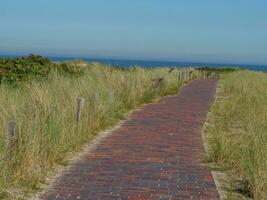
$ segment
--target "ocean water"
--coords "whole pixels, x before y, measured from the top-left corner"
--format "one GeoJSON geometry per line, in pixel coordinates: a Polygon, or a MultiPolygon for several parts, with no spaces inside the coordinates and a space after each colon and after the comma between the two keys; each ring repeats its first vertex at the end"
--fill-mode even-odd
{"type": "MultiPolygon", "coordinates": [[[[118,67],[116,66],[122,67],[126,67],[126,68],[130,67],[139,66],[148,68],[157,67],[211,67],[216,68],[231,67],[236,68],[247,69],[257,71],[263,71],[267,72],[267,65],[258,65],[238,64],[226,64],[206,63],[182,62],[159,61],[129,60],[109,59],[101,59],[87,58],[67,57],[48,57],[50,60],[55,61],[64,61],[68,60],[81,59],[90,62],[98,62],[106,64],[112,67],[118,67]]],[[[17,57],[19,56],[5,55],[0,55],[0,59],[2,57],[17,57]]]]}
{"type": "MultiPolygon", "coordinates": [[[[209,67],[218,68],[229,67],[247,69],[257,71],[267,71],[267,65],[256,65],[236,64],[225,64],[207,63],[203,63],[183,62],[179,62],[159,61],[154,61],[134,60],[126,60],[106,59],[99,59],[79,58],[80,59],[85,60],[89,62],[97,62],[104,63],[113,67],[118,67],[116,66],[123,67],[130,67],[139,66],[148,68],[157,67],[209,67]]],[[[77,59],[77,58],[65,57],[49,57],[50,60],[55,61],[61,61],[77,59]]]]}

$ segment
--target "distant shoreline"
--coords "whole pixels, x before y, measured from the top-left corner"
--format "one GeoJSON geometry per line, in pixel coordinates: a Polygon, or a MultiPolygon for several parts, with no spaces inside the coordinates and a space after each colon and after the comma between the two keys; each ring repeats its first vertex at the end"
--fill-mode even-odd
{"type": "MultiPolygon", "coordinates": [[[[263,65],[241,64],[227,64],[205,63],[186,62],[166,61],[160,61],[140,60],[136,60],[114,59],[105,59],[93,58],[71,57],[55,57],[49,56],[46,58],[48,58],[52,61],[57,61],[78,60],[84,60],[90,62],[97,62],[106,64],[114,67],[118,66],[123,67],[127,67],[140,66],[148,68],[153,67],[174,67],[172,66],[179,67],[201,67],[205,66],[215,68],[230,67],[246,69],[257,71],[267,71],[267,65],[263,65]]],[[[13,55],[1,55],[0,53],[0,58],[8,58],[21,57],[23,56],[13,55]]]]}

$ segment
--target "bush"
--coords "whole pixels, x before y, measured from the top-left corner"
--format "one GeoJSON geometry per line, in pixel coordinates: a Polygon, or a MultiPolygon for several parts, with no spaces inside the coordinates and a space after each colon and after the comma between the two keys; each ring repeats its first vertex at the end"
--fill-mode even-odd
{"type": "Polygon", "coordinates": [[[217,68],[203,67],[199,67],[197,68],[196,69],[196,70],[210,72],[217,72],[224,73],[233,72],[239,70],[239,68],[223,67],[225,68],[217,68]]]}
{"type": "Polygon", "coordinates": [[[34,78],[41,78],[47,76],[51,69],[51,68],[54,64],[46,58],[44,58],[38,55],[29,55],[28,57],[16,58],[1,58],[0,61],[0,79],[1,83],[4,82],[14,83],[24,81],[28,81],[33,79],[34,78]]]}
{"type": "Polygon", "coordinates": [[[79,76],[84,74],[87,64],[84,63],[84,64],[67,63],[66,63],[61,63],[59,66],[59,71],[64,73],[65,74],[79,76]]]}

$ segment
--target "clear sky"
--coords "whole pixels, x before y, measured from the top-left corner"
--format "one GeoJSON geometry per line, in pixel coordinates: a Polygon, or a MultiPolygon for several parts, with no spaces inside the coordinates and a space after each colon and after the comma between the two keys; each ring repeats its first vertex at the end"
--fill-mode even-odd
{"type": "Polygon", "coordinates": [[[182,61],[199,62],[233,63],[256,64],[267,64],[267,0],[223,0],[219,1],[211,0],[2,0],[0,6],[0,54],[21,54],[36,53],[48,56],[67,56],[134,59],[182,61]]]}

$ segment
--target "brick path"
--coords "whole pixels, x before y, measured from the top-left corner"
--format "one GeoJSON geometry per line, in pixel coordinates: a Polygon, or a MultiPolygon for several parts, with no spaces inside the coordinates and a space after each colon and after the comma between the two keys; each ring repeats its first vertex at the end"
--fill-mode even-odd
{"type": "Polygon", "coordinates": [[[177,96],[163,98],[161,103],[145,105],[143,108],[132,113],[129,120],[123,123],[121,127],[115,130],[106,138],[93,150],[84,156],[77,162],[72,165],[46,194],[41,198],[46,200],[63,199],[116,200],[161,200],[196,199],[219,199],[215,184],[212,175],[207,166],[201,159],[203,158],[204,148],[202,143],[201,128],[203,124],[207,113],[214,98],[216,87],[216,80],[196,80],[183,87],[177,96]]]}

